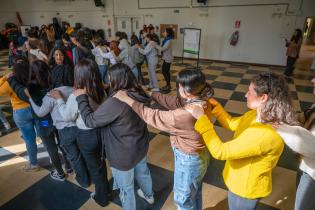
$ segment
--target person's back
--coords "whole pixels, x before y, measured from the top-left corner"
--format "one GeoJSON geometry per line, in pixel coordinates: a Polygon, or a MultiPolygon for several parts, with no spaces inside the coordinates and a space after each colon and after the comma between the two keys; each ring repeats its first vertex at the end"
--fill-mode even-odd
{"type": "Polygon", "coordinates": [[[144,51],[148,52],[145,55],[148,60],[152,60],[150,59],[154,60],[157,59],[158,54],[158,50],[152,46],[156,44],[156,42],[154,41],[150,41],[146,46],[144,50],[144,51]]]}
{"type": "Polygon", "coordinates": [[[139,51],[138,49],[135,45],[131,47],[131,52],[132,60],[135,64],[142,63],[143,63],[144,59],[144,57],[139,51]]]}
{"type": "MultiPolygon", "coordinates": [[[[62,117],[59,112],[57,101],[46,94],[44,98],[41,100],[43,101],[41,107],[37,106],[35,102],[31,99],[30,98],[30,102],[32,105],[33,109],[35,113],[38,117],[42,117],[45,116],[50,113],[51,116],[53,121],[54,126],[58,129],[62,129],[66,127],[70,127],[76,125],[74,121],[65,121],[62,117]]],[[[62,94],[65,99],[67,99],[73,91],[73,87],[66,86],[62,86],[55,89],[59,90],[62,94]]]]}
{"type": "Polygon", "coordinates": [[[149,134],[146,125],[132,109],[126,104],[113,97],[108,98],[97,108],[92,117],[84,108],[88,100],[86,96],[78,96],[77,99],[82,118],[87,126],[92,128],[97,127],[102,127],[102,133],[105,143],[106,155],[112,167],[122,170],[129,170],[131,166],[132,166],[144,157],[147,152],[149,144],[149,134]],[[125,154],[120,156],[120,158],[117,158],[117,154],[125,154]]]}

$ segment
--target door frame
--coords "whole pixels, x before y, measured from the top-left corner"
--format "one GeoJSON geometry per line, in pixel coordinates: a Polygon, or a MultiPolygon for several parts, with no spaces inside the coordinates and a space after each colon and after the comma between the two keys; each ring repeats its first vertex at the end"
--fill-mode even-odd
{"type": "MultiPolygon", "coordinates": [[[[140,19],[142,23],[142,25],[139,25],[140,29],[138,30],[141,30],[142,26],[144,23],[144,16],[142,15],[115,15],[114,18],[114,29],[116,33],[118,29],[117,20],[117,19],[122,18],[131,18],[129,19],[136,18],[140,18],[140,19]]],[[[131,20],[131,30],[133,30],[132,25],[133,24],[131,20]]],[[[139,24],[141,24],[140,22],[139,24]]]]}

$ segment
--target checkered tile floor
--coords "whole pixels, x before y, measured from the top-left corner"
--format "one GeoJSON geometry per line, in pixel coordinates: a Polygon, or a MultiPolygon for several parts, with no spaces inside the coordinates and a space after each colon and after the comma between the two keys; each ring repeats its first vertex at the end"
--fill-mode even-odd
{"type": "MultiPolygon", "coordinates": [[[[62,183],[51,180],[48,174],[50,165],[48,154],[39,142],[39,163],[43,168],[40,172],[30,173],[23,173],[20,168],[26,161],[25,145],[21,139],[19,133],[15,131],[0,138],[0,210],[72,210],[79,209],[84,210],[101,209],[89,199],[89,194],[94,189],[93,185],[87,189],[79,187],[72,176],[62,183]]],[[[215,90],[215,98],[222,103],[226,110],[234,116],[239,115],[247,111],[245,96],[251,77],[259,73],[269,71],[280,73],[284,72],[282,68],[265,67],[225,63],[207,62],[201,62],[200,67],[215,90]]],[[[151,141],[148,155],[148,159],[153,180],[156,203],[150,207],[141,199],[137,198],[138,209],[170,210],[176,208],[173,203],[173,195],[172,190],[174,162],[168,134],[150,127],[151,141]]],[[[260,201],[257,210],[274,210],[278,209],[289,210],[293,209],[295,196],[295,177],[298,164],[292,152],[286,148],[277,166],[273,172],[273,191],[271,195],[260,201]]],[[[221,172],[224,165],[223,161],[212,160],[203,183],[203,208],[209,210],[227,210],[227,192],[223,182],[221,172]]],[[[297,110],[305,109],[315,102],[310,81],[314,74],[313,72],[296,70],[294,77],[290,82],[290,87],[293,95],[294,105],[297,110]]],[[[183,65],[179,59],[172,66],[172,86],[175,87],[175,79],[178,71],[185,68],[191,68],[195,65],[195,61],[186,61],[183,65]]],[[[7,51],[0,51],[0,74],[6,73],[7,51]]],[[[231,133],[216,125],[216,130],[223,140],[231,139],[231,133]]],[[[103,209],[120,209],[118,197],[109,206],[103,209]]],[[[159,69],[158,74],[160,85],[164,85],[162,74],[159,69]]],[[[8,97],[0,97],[0,104],[8,102],[8,97]]],[[[170,93],[175,95],[175,89],[170,93]]]]}

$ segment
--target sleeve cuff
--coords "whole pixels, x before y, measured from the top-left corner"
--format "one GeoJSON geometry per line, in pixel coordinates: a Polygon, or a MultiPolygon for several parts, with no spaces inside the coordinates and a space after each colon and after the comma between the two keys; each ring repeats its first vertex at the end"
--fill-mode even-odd
{"type": "Polygon", "coordinates": [[[212,123],[206,115],[202,115],[197,121],[195,124],[195,130],[201,134],[202,134],[210,130],[213,130],[213,125],[212,123]]]}

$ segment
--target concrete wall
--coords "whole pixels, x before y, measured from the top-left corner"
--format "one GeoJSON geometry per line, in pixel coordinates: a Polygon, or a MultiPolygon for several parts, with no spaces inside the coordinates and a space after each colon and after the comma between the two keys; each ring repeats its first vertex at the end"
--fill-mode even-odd
{"type": "MultiPolygon", "coordinates": [[[[305,17],[314,15],[315,7],[315,0],[304,0],[302,5],[300,0],[212,0],[205,6],[197,4],[197,0],[105,0],[105,8],[96,8],[94,4],[93,0],[77,0],[73,1],[59,0],[2,0],[0,11],[0,24],[3,25],[6,21],[15,21],[15,12],[19,11],[25,24],[38,25],[51,22],[52,17],[57,17],[62,20],[66,20],[72,24],[79,22],[88,27],[94,28],[115,29],[113,25],[115,17],[126,16],[139,16],[143,17],[144,23],[158,25],[162,23],[167,24],[177,24],[181,27],[193,27],[202,28],[201,48],[200,55],[201,58],[209,59],[255,63],[281,65],[285,64],[285,55],[284,38],[289,38],[297,27],[303,28],[305,17]],[[229,45],[229,41],[231,34],[235,31],[234,24],[236,20],[241,20],[240,35],[240,39],[238,45],[234,47],[229,45]]],[[[174,49],[174,55],[181,56],[182,49],[182,36],[181,34],[175,42],[174,49]]]]}

